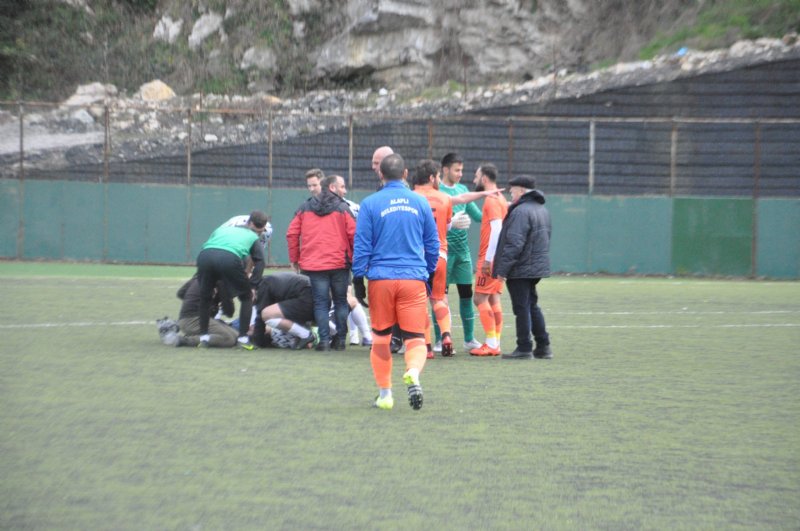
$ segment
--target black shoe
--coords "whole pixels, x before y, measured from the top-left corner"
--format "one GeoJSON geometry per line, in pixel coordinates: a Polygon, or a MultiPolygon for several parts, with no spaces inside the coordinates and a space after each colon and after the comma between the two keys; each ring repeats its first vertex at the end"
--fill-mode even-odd
{"type": "Polygon", "coordinates": [[[311,332],[307,338],[299,338],[293,349],[296,350],[305,350],[315,343],[316,337],[311,332]]]}
{"type": "Polygon", "coordinates": [[[552,359],[553,355],[549,344],[547,345],[537,346],[533,352],[533,357],[537,359],[552,359]]]}
{"type": "Polygon", "coordinates": [[[508,354],[502,354],[502,359],[533,359],[533,353],[530,351],[520,351],[516,348],[512,353],[508,354]]]}
{"type": "Polygon", "coordinates": [[[337,340],[333,342],[332,342],[331,346],[332,350],[338,351],[342,351],[346,350],[346,342],[337,340]]]}
{"type": "Polygon", "coordinates": [[[454,351],[452,340],[450,334],[443,334],[441,344],[441,353],[443,357],[453,357],[454,351]]]}
{"type": "Polygon", "coordinates": [[[331,346],[326,342],[320,342],[315,348],[316,351],[325,352],[325,351],[329,351],[331,350],[331,346]]]}

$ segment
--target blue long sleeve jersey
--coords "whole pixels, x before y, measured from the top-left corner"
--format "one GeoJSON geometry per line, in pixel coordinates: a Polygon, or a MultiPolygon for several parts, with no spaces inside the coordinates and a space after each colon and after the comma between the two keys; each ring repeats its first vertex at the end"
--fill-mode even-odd
{"type": "Polygon", "coordinates": [[[402,279],[427,280],[430,274],[435,271],[439,252],[439,241],[431,207],[424,197],[411,191],[400,181],[389,181],[382,189],[361,201],[355,236],[352,272],[354,277],[364,276],[371,280],[402,279]]]}

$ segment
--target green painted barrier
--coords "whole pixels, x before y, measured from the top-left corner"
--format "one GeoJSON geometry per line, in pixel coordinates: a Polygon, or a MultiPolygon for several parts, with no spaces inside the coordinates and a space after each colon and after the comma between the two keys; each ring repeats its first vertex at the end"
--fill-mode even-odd
{"type": "Polygon", "coordinates": [[[762,199],[758,201],[757,217],[757,253],[758,275],[775,278],[794,279],[800,278],[800,201],[787,199],[762,199]]]}
{"type": "MultiPolygon", "coordinates": [[[[1,180],[0,191],[0,258],[145,263],[191,264],[212,231],[230,217],[261,209],[269,214],[274,232],[268,247],[267,261],[274,265],[288,265],[285,233],[297,207],[309,197],[306,190],[136,184],[1,180]]],[[[547,203],[553,222],[551,253],[552,270],[557,273],[676,274],[751,276],[800,279],[800,199],[779,199],[624,197],[568,195],[547,195],[547,203]]],[[[476,254],[479,235],[478,223],[470,229],[470,246],[476,254]]],[[[359,202],[371,192],[358,190],[349,196],[359,202]]]]}
{"type": "Polygon", "coordinates": [[[753,206],[752,199],[704,198],[676,198],[673,205],[672,244],[672,271],[677,274],[722,275],[747,276],[753,273],[752,268],[753,206]]]}
{"type": "Polygon", "coordinates": [[[0,257],[8,257],[12,258],[17,257],[18,253],[17,245],[19,240],[20,215],[21,211],[20,207],[24,184],[17,180],[2,179],[0,182],[0,257]]]}

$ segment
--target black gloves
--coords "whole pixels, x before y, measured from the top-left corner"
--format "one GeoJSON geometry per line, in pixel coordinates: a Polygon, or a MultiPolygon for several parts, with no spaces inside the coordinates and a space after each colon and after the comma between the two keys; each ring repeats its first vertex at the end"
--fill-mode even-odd
{"type": "Polygon", "coordinates": [[[356,298],[361,305],[367,308],[369,307],[367,303],[367,293],[364,281],[364,277],[354,277],[353,280],[354,293],[356,298]]]}
{"type": "Polygon", "coordinates": [[[432,286],[435,275],[435,271],[429,275],[428,279],[425,284],[426,284],[426,291],[428,296],[430,297],[432,293],[432,286]]]}

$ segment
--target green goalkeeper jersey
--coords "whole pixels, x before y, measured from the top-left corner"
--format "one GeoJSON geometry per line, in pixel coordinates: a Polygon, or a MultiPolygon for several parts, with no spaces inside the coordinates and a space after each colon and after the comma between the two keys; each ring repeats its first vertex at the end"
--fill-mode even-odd
{"type": "MultiPolygon", "coordinates": [[[[468,241],[468,234],[466,229],[451,229],[448,233],[447,238],[449,255],[469,255],[470,251],[468,241]]],[[[474,202],[463,204],[453,205],[453,214],[466,210],[467,215],[475,222],[480,222],[482,219],[481,210],[476,206],[474,202]]],[[[439,190],[451,196],[455,196],[470,191],[465,185],[458,183],[451,187],[441,182],[439,190]]]]}

